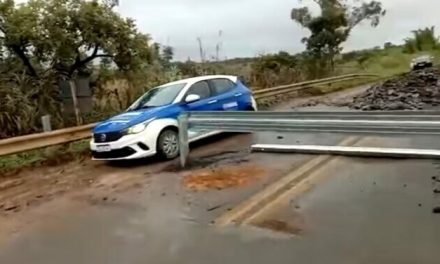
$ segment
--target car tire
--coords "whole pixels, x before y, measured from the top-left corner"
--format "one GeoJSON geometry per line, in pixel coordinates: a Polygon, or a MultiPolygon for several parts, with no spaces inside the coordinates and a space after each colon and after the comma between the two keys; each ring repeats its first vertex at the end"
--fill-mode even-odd
{"type": "Polygon", "coordinates": [[[179,157],[179,145],[178,134],[177,130],[173,129],[164,129],[160,134],[158,138],[157,145],[157,147],[158,155],[163,158],[168,160],[175,159],[178,155],[179,157]]]}

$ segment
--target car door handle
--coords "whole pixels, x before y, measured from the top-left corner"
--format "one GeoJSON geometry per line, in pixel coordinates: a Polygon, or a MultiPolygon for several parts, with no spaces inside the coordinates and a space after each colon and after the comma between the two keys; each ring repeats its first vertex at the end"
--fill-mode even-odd
{"type": "Polygon", "coordinates": [[[242,95],[242,93],[237,93],[233,95],[236,97],[238,97],[242,95]]]}
{"type": "Polygon", "coordinates": [[[209,104],[213,104],[219,102],[216,100],[212,100],[207,103],[209,104]]]}

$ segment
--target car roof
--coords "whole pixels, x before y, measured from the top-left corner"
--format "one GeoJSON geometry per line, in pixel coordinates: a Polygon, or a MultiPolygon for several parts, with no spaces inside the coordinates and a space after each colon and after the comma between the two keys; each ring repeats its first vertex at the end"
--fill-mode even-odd
{"type": "Polygon", "coordinates": [[[193,84],[197,82],[206,80],[222,78],[232,80],[230,81],[236,82],[238,78],[237,76],[229,75],[204,75],[206,76],[201,76],[184,79],[168,83],[164,84],[158,87],[164,86],[178,84],[182,84],[184,83],[189,85],[193,84]]]}
{"type": "Polygon", "coordinates": [[[413,61],[425,60],[429,60],[433,58],[432,57],[431,55],[423,55],[421,56],[420,56],[413,58],[413,61]]]}

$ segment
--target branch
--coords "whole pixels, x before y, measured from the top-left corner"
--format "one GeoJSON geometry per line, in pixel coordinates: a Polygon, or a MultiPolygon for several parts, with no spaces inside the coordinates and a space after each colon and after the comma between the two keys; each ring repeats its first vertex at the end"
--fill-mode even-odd
{"type": "Polygon", "coordinates": [[[99,57],[102,58],[113,58],[114,56],[113,55],[105,54],[99,54],[94,57],[97,58],[99,57]]]}
{"type": "Polygon", "coordinates": [[[10,45],[10,47],[22,61],[23,63],[27,68],[30,75],[34,77],[38,77],[38,75],[35,69],[32,65],[28,57],[26,56],[25,51],[23,48],[17,45],[10,45]]]}
{"type": "Polygon", "coordinates": [[[68,72],[69,73],[69,77],[78,69],[84,66],[90,62],[97,58],[105,58],[105,57],[109,58],[113,58],[113,56],[108,54],[98,54],[99,46],[100,45],[96,45],[91,55],[83,60],[79,60],[79,54],[75,62],[70,68],[68,72]]]}
{"type": "Polygon", "coordinates": [[[75,63],[79,63],[81,58],[79,48],[77,47],[76,49],[77,55],[75,59],[75,63]]]}
{"type": "MultiPolygon", "coordinates": [[[[10,48],[14,51],[14,52],[22,61],[25,66],[28,70],[29,74],[34,77],[38,77],[38,75],[35,69],[32,65],[29,59],[26,55],[25,52],[25,48],[19,45],[15,44],[10,44],[12,45],[5,45],[10,48]]],[[[6,31],[2,24],[0,27],[0,31],[4,34],[4,38],[3,36],[2,39],[6,39],[6,31]]]]}

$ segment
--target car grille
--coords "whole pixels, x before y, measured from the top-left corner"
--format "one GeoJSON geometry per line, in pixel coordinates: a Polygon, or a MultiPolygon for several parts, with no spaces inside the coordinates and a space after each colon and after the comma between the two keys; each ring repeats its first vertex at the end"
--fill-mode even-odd
{"type": "Polygon", "coordinates": [[[102,143],[113,142],[118,140],[124,136],[124,134],[120,132],[110,132],[108,133],[98,133],[93,135],[95,144],[96,143],[102,143]]]}
{"type": "Polygon", "coordinates": [[[97,159],[109,159],[122,158],[127,157],[136,153],[137,152],[133,149],[129,147],[127,147],[120,149],[116,149],[109,152],[102,152],[92,151],[92,156],[97,159]]]}

